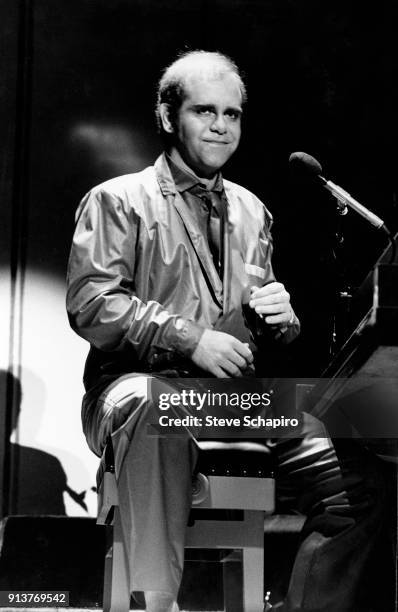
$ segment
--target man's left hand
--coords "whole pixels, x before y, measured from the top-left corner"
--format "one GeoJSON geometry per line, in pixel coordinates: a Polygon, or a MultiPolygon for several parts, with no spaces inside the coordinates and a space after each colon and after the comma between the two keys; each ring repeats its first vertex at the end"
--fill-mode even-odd
{"type": "Polygon", "coordinates": [[[251,287],[251,293],[249,306],[254,309],[257,314],[261,315],[266,323],[270,325],[279,325],[283,326],[291,323],[294,316],[293,310],[290,304],[290,295],[286,290],[283,284],[275,281],[261,287],[251,287]]]}

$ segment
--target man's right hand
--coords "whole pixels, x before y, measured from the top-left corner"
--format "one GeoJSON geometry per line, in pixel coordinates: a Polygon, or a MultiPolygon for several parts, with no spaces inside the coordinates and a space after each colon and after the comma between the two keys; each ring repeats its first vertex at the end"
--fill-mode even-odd
{"type": "Polygon", "coordinates": [[[200,368],[219,378],[232,377],[241,377],[244,371],[253,361],[253,355],[247,344],[243,343],[230,334],[206,329],[202,335],[198,344],[191,357],[192,361],[200,368]]]}

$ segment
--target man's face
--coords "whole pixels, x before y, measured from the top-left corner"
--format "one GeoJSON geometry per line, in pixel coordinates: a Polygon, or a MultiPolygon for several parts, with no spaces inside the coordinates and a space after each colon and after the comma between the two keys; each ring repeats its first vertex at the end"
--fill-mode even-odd
{"type": "Polygon", "coordinates": [[[178,112],[174,127],[175,145],[185,163],[200,177],[211,178],[224,165],[235,151],[239,143],[241,132],[241,117],[242,111],[240,90],[236,76],[228,73],[219,78],[202,75],[194,75],[188,78],[185,89],[186,96],[178,112]]]}

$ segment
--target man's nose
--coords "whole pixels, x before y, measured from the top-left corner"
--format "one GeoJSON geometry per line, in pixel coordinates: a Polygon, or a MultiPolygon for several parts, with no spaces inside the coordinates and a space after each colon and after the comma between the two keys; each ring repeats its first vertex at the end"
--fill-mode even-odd
{"type": "Polygon", "coordinates": [[[217,114],[213,122],[210,127],[211,127],[211,130],[220,133],[225,133],[227,129],[227,126],[224,115],[220,113],[221,114],[217,114]]]}

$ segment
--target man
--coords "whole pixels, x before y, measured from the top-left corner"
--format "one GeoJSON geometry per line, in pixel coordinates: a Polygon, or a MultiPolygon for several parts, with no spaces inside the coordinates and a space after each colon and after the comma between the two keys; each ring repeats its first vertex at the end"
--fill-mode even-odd
{"type": "MultiPolygon", "coordinates": [[[[196,429],[187,429],[186,436],[168,437],[147,436],[147,424],[156,422],[156,407],[147,395],[147,376],[160,374],[172,390],[174,379],[164,379],[169,373],[234,378],[254,374],[257,359],[276,342],[290,342],[300,329],[285,287],[275,280],[271,265],[271,216],[259,200],[247,190],[222,178],[220,171],[239,145],[245,88],[235,63],[219,53],[196,51],[181,56],[165,71],[159,85],[157,116],[166,141],[166,153],[143,172],[114,179],[92,190],[81,202],[69,266],[68,310],[72,327],[91,344],[84,377],[87,392],[83,404],[83,426],[90,448],[100,456],[110,433],[114,449],[122,518],[129,560],[131,591],[144,591],[147,612],[171,612],[177,610],[176,600],[182,573],[184,534],[191,502],[191,478],[197,458],[196,429]]],[[[285,609],[318,612],[352,610],[355,590],[378,530],[381,498],[376,492],[378,480],[365,456],[355,460],[338,453],[320,422],[306,414],[300,438],[278,440],[275,449],[279,469],[278,484],[281,500],[292,503],[309,516],[293,572],[285,609]],[[358,471],[361,462],[368,474],[365,480],[358,471]]]]}

